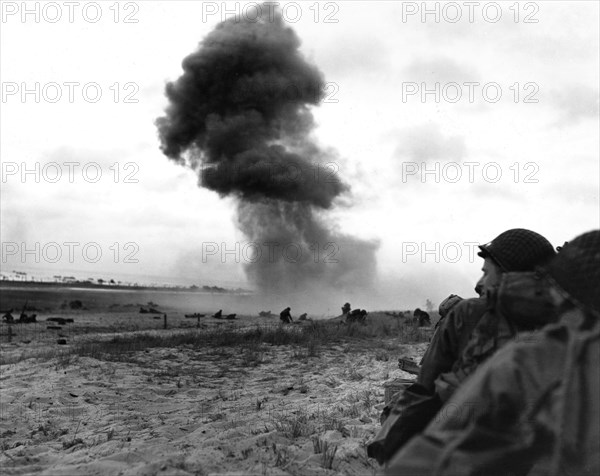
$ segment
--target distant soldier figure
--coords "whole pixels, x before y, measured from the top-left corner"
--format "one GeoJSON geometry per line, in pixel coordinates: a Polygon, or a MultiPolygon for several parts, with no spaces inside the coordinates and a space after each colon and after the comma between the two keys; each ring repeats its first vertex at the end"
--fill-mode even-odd
{"type": "Polygon", "coordinates": [[[33,314],[28,316],[26,314],[22,313],[19,319],[20,322],[25,323],[32,323],[36,322],[36,318],[37,314],[33,314]]]}
{"type": "Polygon", "coordinates": [[[355,322],[360,314],[360,309],[355,309],[350,312],[346,314],[346,322],[355,322]]]}
{"type": "Polygon", "coordinates": [[[307,319],[307,313],[304,313],[299,316],[298,320],[302,321],[307,319]]]}
{"type": "Polygon", "coordinates": [[[346,317],[346,322],[364,322],[366,318],[367,313],[368,314],[366,310],[357,309],[353,309],[346,317]]]}
{"type": "Polygon", "coordinates": [[[291,311],[291,308],[290,307],[286,307],[280,314],[280,320],[284,323],[292,323],[293,321],[290,311],[291,311]]]}
{"type": "Polygon", "coordinates": [[[222,318],[222,311],[221,309],[212,316],[215,318],[222,318]]]}
{"type": "Polygon", "coordinates": [[[8,311],[3,315],[2,319],[9,323],[12,323],[14,320],[14,318],[10,311],[8,311]]]}
{"type": "Polygon", "coordinates": [[[349,302],[345,303],[341,309],[342,311],[342,315],[347,315],[349,314],[351,310],[351,306],[349,302]]]}
{"type": "Polygon", "coordinates": [[[366,321],[366,317],[368,313],[366,310],[362,309],[360,312],[358,321],[362,323],[363,323],[366,321]]]}
{"type": "Polygon", "coordinates": [[[430,326],[431,324],[430,318],[428,313],[423,311],[418,308],[417,307],[413,313],[414,322],[418,323],[418,326],[421,327],[426,326],[430,326]]]}

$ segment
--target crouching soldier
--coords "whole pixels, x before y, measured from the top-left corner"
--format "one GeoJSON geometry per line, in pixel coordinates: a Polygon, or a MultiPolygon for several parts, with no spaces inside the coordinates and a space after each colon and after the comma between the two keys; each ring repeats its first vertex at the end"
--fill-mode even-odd
{"type": "Polygon", "coordinates": [[[280,314],[280,320],[284,323],[292,323],[293,321],[290,311],[291,311],[291,307],[286,307],[280,314]]]}
{"type": "MultiPolygon", "coordinates": [[[[560,319],[535,333],[521,335],[518,341],[509,343],[479,367],[455,393],[423,433],[414,438],[392,458],[385,474],[488,475],[512,474],[593,475],[600,474],[600,374],[598,370],[600,353],[600,230],[584,234],[567,243],[554,259],[540,272],[540,279],[560,319]]],[[[543,314],[546,303],[542,303],[543,309],[528,309],[534,314],[543,314]]],[[[504,297],[498,294],[499,305],[512,306],[511,302],[500,303],[504,297]]]]}
{"type": "Polygon", "coordinates": [[[444,403],[436,391],[436,382],[441,375],[451,371],[465,350],[477,325],[488,312],[490,305],[487,296],[492,294],[499,284],[504,273],[512,272],[533,271],[535,267],[548,262],[555,254],[554,248],[547,239],[535,232],[523,229],[511,229],[501,234],[491,242],[480,246],[479,256],[484,259],[482,270],[483,274],[474,289],[480,294],[479,298],[459,300],[439,322],[431,342],[421,362],[421,368],[416,382],[395,398],[384,410],[382,415],[383,425],[377,436],[367,447],[368,455],[377,459],[381,465],[385,462],[414,435],[423,430],[444,403]]]}
{"type": "Polygon", "coordinates": [[[415,321],[418,325],[420,327],[426,326],[430,326],[431,324],[430,317],[428,313],[423,311],[419,308],[417,308],[413,313],[413,317],[415,321]]]}
{"type": "Polygon", "coordinates": [[[366,310],[362,309],[355,309],[350,312],[350,313],[346,315],[346,321],[347,323],[356,322],[364,323],[366,321],[366,317],[368,313],[366,310]]]}

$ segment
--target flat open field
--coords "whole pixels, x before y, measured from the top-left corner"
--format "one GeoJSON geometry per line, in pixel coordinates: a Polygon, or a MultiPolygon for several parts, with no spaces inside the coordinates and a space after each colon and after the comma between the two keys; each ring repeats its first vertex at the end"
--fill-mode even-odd
{"type": "Polygon", "coordinates": [[[186,311],[168,301],[175,298],[155,293],[135,295],[100,293],[87,297],[47,290],[2,290],[2,309],[14,307],[18,319],[17,305],[25,296],[38,315],[38,323],[0,325],[1,364],[0,369],[0,464],[3,474],[96,475],[321,474],[376,474],[378,464],[366,457],[365,444],[377,431],[384,398],[384,383],[396,378],[412,378],[397,367],[400,355],[418,360],[426,348],[430,333],[407,320],[371,312],[366,325],[342,324],[339,319],[308,321],[293,325],[279,325],[279,319],[245,315],[229,322],[206,317],[197,320],[183,317],[186,311]],[[72,318],[73,322],[47,329],[46,317],[72,318]],[[150,300],[162,314],[139,314],[139,306],[149,307],[150,300]],[[69,301],[80,299],[85,309],[69,309],[69,301]],[[163,329],[163,312],[168,315],[168,329],[163,329]],[[68,309],[60,309],[66,297],[68,309]]]}

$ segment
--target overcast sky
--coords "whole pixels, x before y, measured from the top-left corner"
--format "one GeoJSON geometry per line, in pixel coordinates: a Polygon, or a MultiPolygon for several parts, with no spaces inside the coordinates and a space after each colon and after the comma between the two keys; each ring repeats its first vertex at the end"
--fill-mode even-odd
{"type": "MultiPolygon", "coordinates": [[[[556,245],[599,226],[599,3],[595,1],[507,2],[477,4],[428,2],[429,13],[423,17],[422,2],[351,2],[281,2],[283,15],[301,39],[304,56],[324,73],[327,84],[326,100],[313,111],[318,126],[314,134],[323,146],[334,149],[335,173],[352,185],[352,191],[326,216],[340,228],[361,238],[379,240],[377,256],[379,281],[393,299],[438,300],[453,291],[470,296],[482,263],[465,243],[485,243],[507,228],[522,227],[538,231],[556,245]]],[[[161,152],[154,122],[167,105],[163,87],[182,73],[181,62],[229,11],[254,16],[257,9],[244,3],[148,1],[109,3],[26,2],[31,12],[24,15],[21,2],[2,2],[1,43],[1,207],[2,273],[22,270],[32,274],[90,276],[133,281],[248,286],[240,258],[212,256],[202,260],[202,243],[224,243],[232,249],[245,239],[236,228],[233,202],[199,187],[195,173],[168,160],[161,152]],[[58,243],[63,256],[55,264],[56,248],[48,243],[58,243]],[[23,255],[23,244],[34,251],[37,242],[41,251],[23,255]],[[103,257],[93,263],[98,247],[103,257]]]]}

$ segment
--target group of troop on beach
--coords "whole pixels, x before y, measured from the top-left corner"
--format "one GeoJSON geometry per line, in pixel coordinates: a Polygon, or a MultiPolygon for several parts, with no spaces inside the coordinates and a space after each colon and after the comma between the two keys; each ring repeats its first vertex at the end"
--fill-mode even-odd
{"type": "Polygon", "coordinates": [[[542,235],[526,229],[510,229],[480,247],[479,256],[483,259],[482,276],[475,286],[479,298],[464,299],[452,294],[439,307],[440,319],[424,357],[416,381],[405,390],[397,394],[383,410],[381,429],[367,447],[368,455],[382,464],[385,475],[598,475],[600,469],[600,229],[584,233],[556,248],[542,235]]]}

